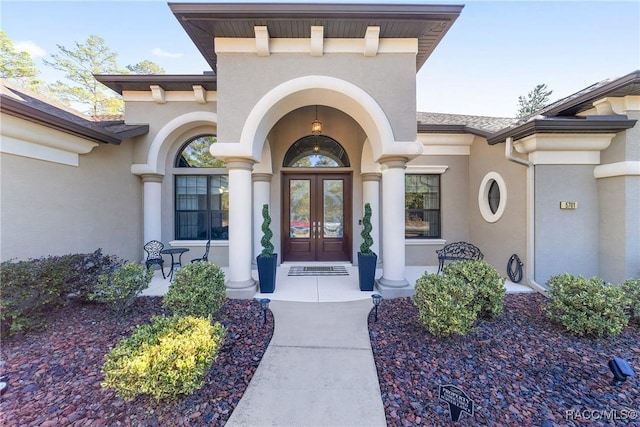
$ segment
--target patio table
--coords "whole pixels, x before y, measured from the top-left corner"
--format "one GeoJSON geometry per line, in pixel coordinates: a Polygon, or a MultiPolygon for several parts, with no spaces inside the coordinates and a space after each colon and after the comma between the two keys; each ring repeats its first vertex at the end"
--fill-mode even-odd
{"type": "Polygon", "coordinates": [[[167,254],[171,256],[171,266],[169,274],[170,281],[173,281],[173,276],[175,269],[182,266],[181,261],[182,254],[189,251],[189,248],[179,247],[172,247],[174,248],[169,248],[161,250],[161,254],[167,254]],[[177,261],[175,260],[174,255],[178,255],[177,261]]]}

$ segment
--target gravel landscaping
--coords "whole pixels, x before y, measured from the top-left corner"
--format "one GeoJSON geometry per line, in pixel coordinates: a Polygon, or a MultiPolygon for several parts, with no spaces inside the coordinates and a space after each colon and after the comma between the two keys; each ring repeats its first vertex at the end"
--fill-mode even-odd
{"type": "Polygon", "coordinates": [[[453,384],[466,393],[475,403],[475,414],[471,416],[463,413],[457,425],[536,426],[598,425],[640,425],[640,379],[637,375],[619,386],[611,386],[612,375],[606,362],[616,356],[626,359],[640,376],[640,325],[632,324],[615,338],[578,338],[568,334],[561,326],[551,323],[540,310],[545,298],[538,294],[506,294],[503,316],[494,321],[478,320],[473,331],[469,335],[439,339],[429,334],[419,322],[416,308],[408,298],[383,301],[379,308],[378,323],[369,318],[370,334],[388,426],[407,426],[420,425],[435,426],[452,424],[448,404],[439,399],[439,385],[453,384]]]}
{"type": "Polygon", "coordinates": [[[157,403],[149,397],[141,396],[127,403],[99,385],[103,377],[101,371],[105,354],[121,339],[130,335],[136,325],[147,323],[152,315],[168,314],[161,306],[161,297],[142,297],[137,300],[132,312],[120,322],[106,306],[98,304],[72,304],[52,313],[47,329],[26,335],[13,337],[2,342],[0,372],[7,377],[8,389],[0,400],[0,425],[7,426],[151,426],[206,426],[224,425],[245,391],[271,339],[273,332],[273,318],[268,314],[266,326],[263,322],[263,313],[258,303],[251,301],[228,300],[214,318],[228,328],[225,344],[205,381],[202,389],[182,399],[157,403]]]}

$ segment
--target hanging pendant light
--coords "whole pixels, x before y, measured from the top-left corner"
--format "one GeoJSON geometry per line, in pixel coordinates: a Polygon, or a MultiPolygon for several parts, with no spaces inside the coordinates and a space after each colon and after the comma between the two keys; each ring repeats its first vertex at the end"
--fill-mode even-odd
{"type": "Polygon", "coordinates": [[[314,153],[318,153],[320,151],[320,147],[318,143],[318,135],[322,133],[322,123],[318,120],[317,115],[317,106],[316,104],[315,119],[312,123],[311,131],[312,133],[315,137],[314,145],[313,145],[312,149],[314,153]]]}

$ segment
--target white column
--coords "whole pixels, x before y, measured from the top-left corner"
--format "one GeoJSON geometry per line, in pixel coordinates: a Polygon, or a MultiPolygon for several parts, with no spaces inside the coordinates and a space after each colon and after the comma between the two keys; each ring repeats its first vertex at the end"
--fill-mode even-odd
{"type": "Polygon", "coordinates": [[[270,205],[270,195],[272,174],[266,173],[253,173],[252,177],[253,183],[253,252],[252,263],[255,264],[255,258],[260,254],[262,249],[261,242],[262,235],[261,230],[263,220],[262,215],[262,206],[265,204],[270,205]]]}
{"type": "Polygon", "coordinates": [[[405,261],[405,166],[408,159],[396,157],[386,159],[381,162],[382,170],[382,242],[383,276],[378,283],[379,287],[396,288],[403,288],[409,285],[404,275],[405,261]]]}
{"type": "Polygon", "coordinates": [[[373,240],[373,245],[371,250],[378,255],[378,263],[382,263],[382,258],[380,250],[380,185],[381,173],[363,173],[361,176],[363,183],[363,204],[370,203],[372,210],[371,222],[372,226],[371,236],[373,240]]]}
{"type": "Polygon", "coordinates": [[[251,159],[237,158],[227,158],[226,163],[229,176],[229,275],[227,284],[229,296],[243,298],[251,298],[256,289],[255,281],[252,279],[251,272],[252,248],[252,184],[251,173],[254,163],[251,159]]]}
{"type": "Polygon", "coordinates": [[[161,196],[163,175],[155,174],[141,174],[143,185],[143,221],[144,219],[143,232],[144,240],[143,244],[151,240],[155,240],[162,241],[162,232],[161,221],[162,213],[161,196]]]}

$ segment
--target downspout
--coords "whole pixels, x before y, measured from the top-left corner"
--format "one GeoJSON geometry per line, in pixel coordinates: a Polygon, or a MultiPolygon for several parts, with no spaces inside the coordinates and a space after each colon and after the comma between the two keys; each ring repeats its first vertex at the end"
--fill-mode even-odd
{"type": "Polygon", "coordinates": [[[513,151],[513,137],[508,137],[505,142],[505,157],[510,161],[523,165],[527,167],[527,231],[526,235],[527,247],[527,264],[526,268],[528,285],[533,289],[544,294],[548,289],[535,281],[535,169],[533,163],[527,160],[514,156],[513,151]]]}

